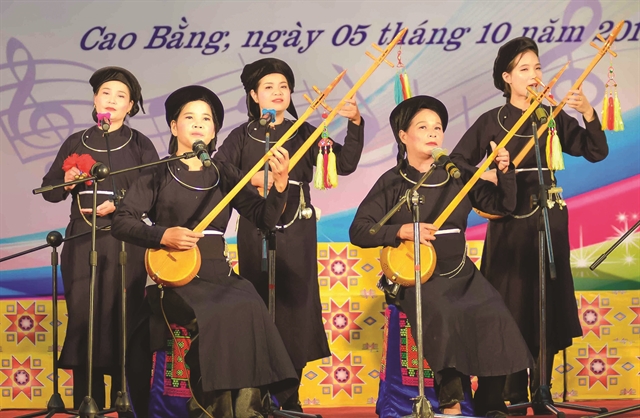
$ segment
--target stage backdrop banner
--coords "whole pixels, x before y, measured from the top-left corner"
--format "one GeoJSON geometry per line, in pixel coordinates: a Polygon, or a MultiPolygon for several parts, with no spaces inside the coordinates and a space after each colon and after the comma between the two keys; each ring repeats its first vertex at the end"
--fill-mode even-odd
{"type": "MultiPolygon", "coordinates": [[[[583,0],[533,1],[406,1],[347,2],[302,0],[287,2],[259,1],[209,2],[154,1],[19,1],[0,2],[0,258],[44,243],[49,230],[65,231],[70,201],[52,205],[31,191],[39,186],[63,141],[71,134],[91,127],[92,91],[88,79],[96,69],[114,64],[131,70],[142,83],[146,114],[141,112],[126,123],[150,137],[161,156],[166,156],[169,134],[164,117],[164,100],[173,90],[192,83],[207,86],[219,95],[226,109],[225,125],[218,136],[222,142],[232,129],[247,120],[245,96],[239,77],[244,64],[269,56],[287,60],[297,77],[293,100],[300,114],[307,106],[302,94],[314,97],[313,85],[323,89],[344,68],[348,73],[326,102],[334,106],[372,64],[365,51],[378,54],[372,43],[384,48],[403,26],[409,29],[402,44],[387,57],[395,68],[382,64],[355,96],[365,123],[365,148],[356,173],[340,179],[338,189],[312,192],[312,203],[323,212],[318,225],[320,283],[327,324],[341,311],[352,327],[349,331],[327,328],[334,355],[305,370],[303,393],[307,403],[364,405],[375,401],[381,336],[383,300],[375,288],[377,250],[364,251],[348,245],[348,229],[356,208],[377,178],[395,164],[396,146],[387,121],[394,106],[394,83],[400,71],[407,71],[413,93],[439,97],[448,106],[450,117],[444,146],[451,151],[461,136],[481,114],[504,103],[503,95],[493,87],[492,66],[499,46],[511,38],[525,35],[537,40],[545,82],[569,60],[569,67],[552,93],[561,99],[597,52],[589,43],[601,44],[596,35],[608,36],[617,21],[625,21],[613,48],[618,58],[605,56],[586,79],[582,88],[597,112],[601,111],[609,65],[613,67],[626,130],[606,133],[611,153],[597,165],[565,155],[566,170],[557,174],[570,210],[570,243],[579,307],[590,307],[582,317],[590,327],[570,351],[567,368],[576,375],[575,398],[634,396],[638,386],[638,290],[640,286],[639,233],[632,234],[595,273],[587,267],[639,219],[640,211],[640,5],[636,0],[602,1],[583,0]],[[327,265],[333,256],[341,259],[352,276],[338,280],[327,265]],[[350,394],[342,381],[353,378],[350,394]]],[[[43,407],[51,388],[51,302],[51,274],[49,250],[40,251],[0,264],[1,406],[43,407]]],[[[467,235],[472,240],[484,240],[486,222],[472,214],[467,235]]],[[[331,136],[342,143],[347,121],[338,117],[328,128],[331,136]]],[[[66,392],[72,378],[61,371],[60,380],[66,392]]],[[[319,110],[308,121],[317,126],[323,122],[319,110]]],[[[235,243],[234,221],[226,236],[235,243]]],[[[561,388],[554,373],[554,393],[561,388]]],[[[66,321],[61,314],[62,336],[66,321]]]]}

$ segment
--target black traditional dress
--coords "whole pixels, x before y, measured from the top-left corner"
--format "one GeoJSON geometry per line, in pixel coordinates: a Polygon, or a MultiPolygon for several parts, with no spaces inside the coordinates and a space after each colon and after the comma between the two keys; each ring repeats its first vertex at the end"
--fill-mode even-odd
{"type": "MultiPolygon", "coordinates": [[[[517,180],[517,205],[512,215],[489,222],[482,258],[481,271],[500,293],[519,326],[531,352],[537,356],[539,349],[539,261],[538,226],[540,211],[531,212],[530,197],[538,192],[535,150],[531,150],[518,167],[517,180]]],[[[550,280],[547,270],[547,341],[550,352],[554,353],[572,344],[572,338],[582,336],[582,330],[579,321],[570,262],[570,250],[568,230],[568,210],[557,201],[549,211],[549,220],[557,274],[557,280],[550,280]]],[[[500,142],[522,114],[522,110],[508,103],[482,115],[464,135],[450,155],[457,165],[476,166],[491,150],[490,141],[500,142]]],[[[555,119],[563,152],[573,156],[582,156],[593,163],[604,159],[608,153],[608,146],[598,118],[585,124],[586,129],[581,127],[575,119],[561,111],[555,119]]],[[[531,123],[525,123],[506,147],[513,158],[532,137],[531,123]]],[[[541,155],[545,184],[552,185],[551,173],[548,169],[544,150],[549,136],[545,133],[540,139],[541,155]]]]}
{"type": "MultiPolygon", "coordinates": [[[[481,180],[446,220],[433,244],[437,255],[437,262],[432,277],[421,286],[424,355],[439,382],[443,369],[454,368],[465,375],[488,376],[500,376],[528,368],[532,365],[532,360],[516,324],[504,304],[498,292],[489,284],[466,254],[466,242],[464,233],[472,204],[506,214],[515,206],[515,175],[511,172],[499,175],[499,187],[481,180]]],[[[383,217],[415,183],[422,175],[404,162],[401,168],[395,167],[380,177],[359,207],[350,229],[351,243],[364,248],[382,246],[397,247],[400,243],[397,234],[402,225],[413,222],[411,213],[405,205],[373,236],[368,230],[383,217]]],[[[418,189],[426,200],[420,206],[420,222],[433,223],[464,185],[463,178],[450,180],[445,170],[439,167],[426,182],[431,186],[418,189]]],[[[398,296],[398,302],[412,325],[416,323],[416,287],[405,287],[398,296]]],[[[463,172],[463,177],[470,178],[470,172],[463,172]]]]}
{"type": "MultiPolygon", "coordinates": [[[[226,261],[223,235],[229,219],[232,207],[262,227],[274,227],[286,200],[286,192],[278,193],[274,187],[266,201],[254,190],[246,186],[205,230],[205,237],[197,241],[203,261],[198,275],[185,286],[165,289],[165,297],[179,297],[195,314],[198,331],[198,356],[192,362],[187,354],[187,361],[192,368],[197,361],[202,378],[201,389],[206,392],[244,388],[256,388],[274,384],[294,386],[297,382],[296,374],[280,337],[261,299],[250,282],[235,274],[226,261]]],[[[240,179],[238,171],[224,162],[216,161],[214,166],[200,171],[192,171],[180,160],[160,165],[146,173],[135,183],[115,216],[113,235],[146,248],[160,248],[163,234],[168,227],[178,226],[193,229],[224,197],[240,179]],[[149,226],[138,220],[146,212],[155,225],[149,226]]],[[[138,316],[140,321],[128,354],[127,370],[132,400],[137,413],[146,416],[151,367],[152,352],[165,346],[168,333],[165,323],[155,315],[149,318],[149,304],[145,303],[138,316]]]]}
{"type": "MultiPolygon", "coordinates": [[[[98,256],[95,295],[95,308],[93,367],[116,368],[120,365],[121,327],[120,313],[121,287],[121,276],[118,260],[122,242],[112,237],[108,230],[99,230],[96,239],[96,248],[98,256]]],[[[89,254],[91,246],[91,234],[65,243],[61,255],[61,269],[68,312],[68,326],[59,364],[63,368],[85,367],[87,359],[87,340],[89,312],[89,287],[90,275],[89,254]]],[[[109,146],[111,150],[111,171],[123,169],[158,160],[158,154],[153,144],[146,136],[126,125],[109,134],[109,146]]],[[[109,166],[105,141],[101,130],[94,126],[84,131],[75,133],[64,142],[43,181],[43,186],[60,184],[64,182],[64,172],[62,168],[65,158],[74,153],[91,155],[94,160],[109,166]]],[[[91,208],[93,187],[81,183],[69,192],[60,187],[42,194],[49,202],[59,202],[71,195],[70,221],[66,229],[65,237],[85,232],[90,230],[91,215],[82,215],[80,207],[91,208]]],[[[129,243],[126,247],[128,260],[126,273],[127,307],[130,313],[143,299],[146,276],[143,259],[144,249],[129,243]]],[[[127,191],[140,173],[138,169],[108,178],[98,183],[98,205],[109,199],[113,199],[114,183],[117,192],[127,191]]],[[[97,217],[97,227],[111,225],[113,213],[103,217],[97,217]]]]}
{"type": "MultiPolygon", "coordinates": [[[[294,219],[300,202],[300,193],[304,193],[306,204],[311,208],[309,184],[313,181],[314,168],[319,150],[316,142],[304,155],[299,162],[290,172],[290,190],[286,208],[279,221],[276,245],[276,324],[296,369],[302,370],[308,362],[330,355],[321,315],[317,265],[317,232],[315,211],[310,219],[294,219]]],[[[265,128],[261,128],[257,122],[253,121],[241,125],[233,130],[220,147],[215,157],[226,159],[246,174],[265,154],[265,128]]],[[[262,245],[262,233],[253,222],[241,216],[237,235],[240,273],[252,281],[264,301],[268,304],[268,274],[261,271],[262,245]]],[[[349,122],[344,146],[334,142],[333,151],[336,155],[338,175],[348,175],[355,171],[362,152],[364,140],[364,119],[359,126],[349,122]]],[[[305,122],[284,146],[292,157],[315,129],[313,126],[305,122]]],[[[282,124],[276,125],[270,136],[270,142],[275,143],[294,123],[286,119],[282,124]]]]}

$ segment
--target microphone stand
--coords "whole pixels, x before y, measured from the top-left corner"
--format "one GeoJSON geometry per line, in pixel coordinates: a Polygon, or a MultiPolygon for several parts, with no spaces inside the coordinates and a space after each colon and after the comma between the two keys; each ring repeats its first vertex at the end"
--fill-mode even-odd
{"type": "MultiPolygon", "coordinates": [[[[590,270],[594,271],[620,244],[640,226],[640,220],[627,231],[604,253],[593,263],[589,266],[590,270]]],[[[601,414],[589,417],[592,418],[604,418],[613,416],[629,412],[640,409],[640,404],[639,404],[613,411],[607,412],[606,410],[601,414]]]]}
{"type": "MultiPolygon", "coordinates": [[[[266,271],[268,276],[268,310],[274,325],[276,322],[276,315],[275,311],[276,297],[276,286],[275,282],[276,270],[276,230],[263,231],[262,272],[266,271]]],[[[294,411],[276,409],[270,394],[267,394],[268,410],[268,416],[288,418],[322,418],[322,415],[310,414],[294,411]]],[[[267,198],[269,187],[269,165],[267,160],[264,166],[264,180],[263,187],[265,200],[267,198]]],[[[271,148],[270,137],[272,128],[270,124],[265,124],[265,154],[269,152],[271,148]]]]}
{"type": "Polygon", "coordinates": [[[550,280],[556,280],[557,276],[550,230],[548,202],[548,191],[551,187],[544,183],[537,124],[535,118],[532,116],[532,126],[535,149],[539,187],[537,195],[533,195],[531,199],[532,206],[537,205],[541,208],[539,219],[538,235],[539,249],[539,353],[537,365],[539,372],[539,386],[532,396],[532,401],[520,404],[510,405],[507,410],[511,411],[532,407],[535,414],[544,414],[548,411],[560,418],[565,418],[565,413],[557,409],[558,407],[567,409],[582,410],[592,412],[606,412],[606,408],[598,408],[562,403],[554,403],[550,391],[550,376],[547,376],[547,328],[546,323],[547,317],[546,294],[546,265],[545,246],[548,251],[550,280]]]}
{"type": "MultiPolygon", "coordinates": [[[[414,271],[416,294],[416,333],[414,336],[416,341],[418,358],[418,388],[419,392],[418,397],[413,399],[412,414],[402,418],[422,418],[447,417],[450,415],[439,414],[435,414],[431,405],[424,391],[424,364],[423,341],[422,309],[421,294],[421,270],[420,247],[420,222],[419,205],[424,202],[424,197],[416,192],[419,188],[435,170],[437,166],[434,162],[430,168],[412,188],[408,190],[395,206],[377,223],[368,231],[372,235],[376,234],[380,229],[405,203],[410,202],[413,220],[414,240],[414,271]]],[[[394,284],[394,290],[398,289],[400,284],[394,284]]]]}
{"type": "Polygon", "coordinates": [[[620,244],[640,226],[640,220],[638,220],[635,225],[634,225],[627,231],[604,253],[593,263],[589,266],[590,270],[594,271],[620,244]]]}
{"type": "Polygon", "coordinates": [[[94,399],[91,397],[92,389],[93,357],[94,306],[95,292],[95,284],[97,269],[96,232],[98,229],[96,225],[97,197],[98,186],[97,182],[104,179],[110,175],[115,175],[134,170],[136,170],[179,159],[196,157],[196,153],[190,152],[182,155],[173,157],[158,161],[111,172],[108,167],[99,162],[95,163],[90,172],[91,176],[86,178],[73,180],[69,182],[41,187],[33,190],[32,194],[38,194],[58,188],[93,180],[92,218],[91,223],[91,247],[89,259],[90,268],[89,305],[88,341],[87,366],[87,379],[88,393],[79,407],[78,412],[80,418],[95,418],[101,416],[94,399]]]}
{"type": "MultiPolygon", "coordinates": [[[[34,252],[47,247],[51,247],[52,287],[52,334],[53,341],[52,345],[53,365],[53,392],[47,403],[47,408],[37,412],[19,416],[18,418],[31,418],[45,415],[48,418],[60,413],[70,415],[76,415],[75,413],[67,410],[59,392],[58,363],[58,304],[58,280],[57,276],[58,262],[58,255],[57,248],[64,242],[89,234],[91,231],[84,232],[64,239],[58,231],[52,231],[47,234],[46,239],[47,243],[18,253],[1,258],[0,263],[6,261],[34,252]]],[[[105,226],[98,229],[107,228],[105,226]]]]}
{"type": "MultiPolygon", "coordinates": [[[[121,250],[119,254],[119,264],[121,272],[121,344],[120,361],[121,359],[120,370],[121,386],[116,399],[111,401],[119,418],[132,417],[134,416],[127,390],[126,369],[125,365],[126,359],[127,337],[127,310],[126,306],[127,302],[126,289],[126,273],[127,255],[125,241],[120,241],[121,246],[121,250]]],[[[116,210],[124,197],[124,193],[119,193],[116,186],[114,177],[111,177],[112,185],[114,196],[114,203],[116,210]]],[[[109,168],[112,168],[111,151],[109,141],[108,125],[106,130],[103,125],[103,135],[105,139],[107,153],[107,157],[109,168]]],[[[111,380],[115,380],[115,375],[111,380]]]]}
{"type": "MultiPolygon", "coordinates": [[[[263,242],[262,267],[262,271],[266,271],[268,275],[268,310],[275,325],[275,284],[276,242],[275,230],[271,231],[264,231],[263,242]]],[[[267,160],[264,166],[264,179],[263,183],[264,197],[266,199],[268,194],[269,186],[269,164],[267,160]]],[[[265,129],[265,154],[269,153],[271,146],[270,142],[271,128],[271,124],[266,124],[265,129]]]]}

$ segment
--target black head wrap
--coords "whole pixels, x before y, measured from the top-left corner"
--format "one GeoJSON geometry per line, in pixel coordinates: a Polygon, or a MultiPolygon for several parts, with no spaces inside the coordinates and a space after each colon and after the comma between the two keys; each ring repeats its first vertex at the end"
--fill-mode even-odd
{"type": "Polygon", "coordinates": [[[498,54],[494,62],[493,73],[494,86],[505,93],[504,97],[508,97],[511,95],[506,92],[506,85],[502,75],[507,69],[510,63],[520,54],[528,50],[532,50],[538,56],[538,49],[537,45],[533,39],[526,37],[518,37],[509,41],[500,47],[498,54]]]}
{"type": "MultiPolygon", "coordinates": [[[[191,85],[179,89],[170,94],[165,102],[165,117],[167,123],[170,127],[172,119],[176,121],[182,109],[187,103],[200,100],[206,102],[211,108],[213,114],[215,133],[217,135],[223,125],[224,115],[224,108],[221,101],[215,93],[203,86],[191,85]]],[[[177,138],[172,134],[169,144],[169,153],[174,154],[177,150],[177,138]]],[[[208,145],[210,154],[214,151],[216,143],[215,138],[208,145]]]]}
{"type": "MultiPolygon", "coordinates": [[[[287,63],[281,60],[274,58],[265,58],[246,65],[243,69],[241,76],[241,81],[244,87],[246,94],[246,101],[249,119],[254,120],[259,119],[261,115],[259,106],[252,98],[250,94],[251,90],[257,91],[259,81],[266,75],[277,73],[283,75],[287,80],[291,94],[294,92],[295,82],[293,71],[287,63]]],[[[298,115],[292,100],[291,100],[287,110],[295,119],[298,119],[298,115]]]]}
{"type": "MultiPolygon", "coordinates": [[[[94,72],[89,81],[93,89],[94,95],[98,92],[100,87],[106,82],[115,80],[123,83],[128,87],[131,101],[133,101],[133,105],[129,115],[132,117],[138,113],[140,109],[146,114],[143,105],[143,98],[141,92],[142,89],[136,77],[129,71],[120,67],[110,66],[108,67],[104,67],[94,72]]],[[[97,122],[97,112],[94,107],[92,118],[97,122]]]]}
{"type": "Polygon", "coordinates": [[[421,109],[429,109],[435,112],[440,117],[442,125],[443,131],[446,131],[448,120],[448,112],[444,104],[436,98],[429,96],[419,95],[405,100],[396,106],[392,111],[389,118],[391,128],[398,146],[397,161],[399,165],[404,160],[406,152],[406,147],[400,138],[400,131],[406,131],[408,130],[412,120],[421,109]]]}

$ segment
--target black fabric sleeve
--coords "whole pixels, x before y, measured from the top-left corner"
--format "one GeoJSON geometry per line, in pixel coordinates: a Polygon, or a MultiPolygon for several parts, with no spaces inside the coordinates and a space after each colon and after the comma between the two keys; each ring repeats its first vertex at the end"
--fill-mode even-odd
{"type": "Polygon", "coordinates": [[[562,110],[557,117],[558,134],[564,152],[573,156],[581,156],[591,162],[597,162],[603,160],[608,154],[608,146],[605,133],[601,128],[601,123],[594,109],[595,118],[590,123],[583,119],[586,128],[581,127],[576,119],[570,116],[562,110]]]}
{"type": "Polygon", "coordinates": [[[161,248],[161,241],[167,227],[155,225],[149,226],[141,221],[142,215],[151,211],[155,204],[160,186],[161,174],[164,164],[160,165],[144,171],[132,185],[116,211],[112,221],[112,234],[115,238],[146,248],[161,248]]]}
{"type": "Polygon", "coordinates": [[[381,220],[384,216],[394,205],[394,192],[395,188],[393,183],[385,179],[388,175],[383,175],[374,185],[363,201],[359,206],[349,230],[350,239],[351,243],[362,248],[371,248],[381,246],[390,246],[397,247],[400,243],[397,234],[402,225],[398,224],[392,225],[384,224],[376,234],[371,235],[369,231],[375,224],[381,220]]]}
{"type": "MultiPolygon", "coordinates": [[[[261,196],[254,187],[246,184],[231,201],[231,206],[237,210],[240,215],[246,218],[259,228],[265,230],[270,230],[274,229],[284,209],[287,199],[289,186],[287,186],[283,192],[278,192],[275,186],[270,189],[266,199],[261,196]]],[[[237,169],[226,162],[218,160],[223,182],[223,191],[225,195],[235,187],[242,178],[241,173],[237,169]]]]}

